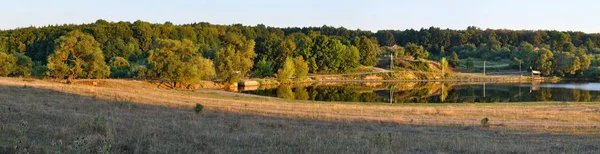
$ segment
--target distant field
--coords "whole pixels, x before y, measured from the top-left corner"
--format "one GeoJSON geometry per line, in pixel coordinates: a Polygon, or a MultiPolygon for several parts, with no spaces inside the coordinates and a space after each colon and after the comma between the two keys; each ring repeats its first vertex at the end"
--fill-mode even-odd
{"type": "Polygon", "coordinates": [[[540,103],[490,104],[379,104],[372,103],[293,101],[212,90],[186,91],[159,89],[153,84],[141,81],[115,80],[101,80],[96,88],[87,81],[77,81],[74,86],[44,81],[0,78],[0,153],[102,153],[322,153],[519,153],[594,153],[600,150],[600,103],[540,103]],[[205,108],[201,114],[195,114],[191,108],[197,103],[203,104],[205,108]],[[490,119],[490,126],[482,129],[480,120],[485,117],[490,119]]]}
{"type": "MultiPolygon", "coordinates": [[[[511,61],[507,60],[504,60],[500,61],[486,61],[486,66],[485,64],[486,70],[486,71],[490,72],[492,71],[496,72],[509,71],[514,71],[514,70],[510,68],[510,65],[511,61]]],[[[483,66],[484,60],[473,58],[474,65],[471,71],[480,72],[484,71],[483,70],[484,64],[483,66]]],[[[467,59],[463,59],[459,60],[459,66],[466,69],[466,65],[467,59]]]]}

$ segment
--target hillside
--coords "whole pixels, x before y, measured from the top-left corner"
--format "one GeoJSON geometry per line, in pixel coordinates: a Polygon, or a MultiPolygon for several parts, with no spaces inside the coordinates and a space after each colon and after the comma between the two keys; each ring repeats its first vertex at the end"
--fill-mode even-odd
{"type": "Polygon", "coordinates": [[[44,81],[0,78],[0,137],[0,153],[30,152],[35,153],[55,152],[68,153],[159,153],[166,152],[189,153],[284,152],[330,152],[334,151],[387,153],[396,152],[483,152],[591,152],[599,149],[596,128],[600,118],[596,112],[587,110],[599,108],[598,104],[574,103],[560,105],[548,104],[494,104],[484,105],[462,104],[424,105],[390,105],[358,104],[346,102],[335,103],[294,101],[207,90],[195,91],[178,91],[158,89],[154,84],[138,81],[116,80],[101,80],[97,87],[76,81],[73,86],[44,81]],[[492,126],[488,128],[479,128],[480,117],[490,117],[492,126]],[[203,104],[206,108],[199,115],[190,108],[197,103],[203,104]],[[451,140],[439,140],[440,136],[451,140]],[[548,143],[554,146],[548,150],[548,143]],[[508,140],[520,142],[504,142],[508,140]],[[502,138],[497,140],[489,138],[502,138]]]}

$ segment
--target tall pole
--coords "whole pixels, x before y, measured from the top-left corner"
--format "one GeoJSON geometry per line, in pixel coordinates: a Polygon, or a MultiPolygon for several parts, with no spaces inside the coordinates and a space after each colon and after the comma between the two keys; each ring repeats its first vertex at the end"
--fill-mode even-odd
{"type": "Polygon", "coordinates": [[[393,85],[391,85],[390,88],[390,104],[394,103],[393,102],[393,85]]]}
{"type": "Polygon", "coordinates": [[[393,60],[393,56],[392,55],[394,54],[390,54],[390,70],[393,70],[393,64],[394,66],[393,60]]]}
{"type": "Polygon", "coordinates": [[[483,75],[486,75],[486,62],[484,59],[483,64],[484,68],[483,71],[483,75]]]}
{"type": "Polygon", "coordinates": [[[521,77],[522,75],[522,68],[521,70],[522,61],[518,61],[520,62],[519,69],[519,73],[521,77]]]}

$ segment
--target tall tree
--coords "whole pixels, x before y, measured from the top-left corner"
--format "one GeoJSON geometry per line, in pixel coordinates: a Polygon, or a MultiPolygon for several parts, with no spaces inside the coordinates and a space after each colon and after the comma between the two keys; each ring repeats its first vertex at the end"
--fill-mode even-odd
{"type": "Polygon", "coordinates": [[[377,64],[378,60],[377,56],[379,55],[378,45],[374,42],[373,42],[368,38],[365,36],[361,36],[363,37],[357,38],[356,37],[353,44],[358,47],[360,54],[360,63],[367,66],[373,66],[377,64]]]}
{"type": "Polygon", "coordinates": [[[547,49],[541,49],[536,52],[532,66],[533,69],[538,70],[543,74],[541,75],[549,75],[552,70],[554,55],[552,52],[547,49]]]}
{"type": "Polygon", "coordinates": [[[4,76],[3,77],[7,76],[13,72],[17,59],[13,55],[5,53],[6,52],[0,52],[0,76],[4,76]]]}
{"type": "Polygon", "coordinates": [[[279,82],[284,83],[290,82],[290,78],[294,75],[295,71],[295,68],[294,63],[291,57],[288,57],[284,63],[282,68],[280,68],[277,72],[277,78],[279,82]]]}
{"type": "Polygon", "coordinates": [[[56,40],[56,48],[54,53],[48,57],[48,65],[47,65],[50,77],[59,78],[68,77],[69,81],[76,78],[105,78],[109,76],[110,70],[106,64],[99,43],[90,35],[77,31],[72,31],[56,40]]]}
{"type": "Polygon", "coordinates": [[[459,58],[457,54],[455,53],[457,52],[452,52],[452,54],[450,58],[449,64],[451,65],[449,66],[456,67],[459,65],[459,58]]]}
{"type": "Polygon", "coordinates": [[[276,58],[275,65],[276,63],[275,68],[277,69],[282,67],[284,62],[286,61],[288,57],[292,57],[296,49],[296,45],[290,38],[286,38],[277,45],[274,55],[275,60],[276,58]]]}
{"type": "Polygon", "coordinates": [[[307,75],[309,70],[308,63],[304,61],[304,59],[300,56],[295,58],[294,57],[294,62],[296,79],[299,80],[303,80],[303,78],[307,75]]]}
{"type": "Polygon", "coordinates": [[[412,56],[416,58],[427,58],[429,55],[428,51],[425,50],[423,46],[420,46],[416,44],[412,43],[408,43],[404,48],[405,48],[405,52],[411,56],[412,56]]]}
{"type": "Polygon", "coordinates": [[[254,51],[254,47],[255,43],[253,40],[248,40],[244,37],[239,34],[233,33],[229,33],[224,35],[222,39],[224,44],[222,48],[217,52],[215,61],[217,69],[217,78],[222,82],[227,85],[231,85],[238,82],[242,78],[249,72],[253,65],[253,60],[256,55],[254,51]]]}
{"type": "Polygon", "coordinates": [[[448,72],[447,68],[448,70],[448,64],[449,66],[448,62],[445,57],[442,57],[440,61],[440,67],[443,72],[443,73],[447,73],[448,72]]]}
{"type": "Polygon", "coordinates": [[[173,83],[173,88],[177,88],[195,83],[198,83],[202,80],[210,80],[215,73],[214,68],[211,60],[203,58],[200,54],[197,53],[198,47],[189,40],[185,39],[183,41],[173,40],[158,40],[156,48],[151,50],[148,59],[149,64],[148,69],[147,76],[153,79],[157,79],[168,82],[173,83]]]}

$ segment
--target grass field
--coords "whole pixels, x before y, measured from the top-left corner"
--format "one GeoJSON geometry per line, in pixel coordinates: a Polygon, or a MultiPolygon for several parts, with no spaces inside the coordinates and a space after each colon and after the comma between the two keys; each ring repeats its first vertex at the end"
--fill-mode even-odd
{"type": "MultiPolygon", "coordinates": [[[[504,60],[500,61],[486,61],[486,65],[485,66],[487,71],[494,71],[496,72],[507,71],[511,70],[510,65],[511,61],[507,60],[504,60]]],[[[471,71],[477,71],[481,72],[482,71],[484,66],[483,65],[484,61],[481,59],[473,58],[474,65],[471,71]]],[[[461,59],[459,62],[459,66],[463,68],[466,68],[466,65],[467,59],[461,59]]],[[[518,67],[517,70],[518,72],[518,67]]]]}
{"type": "Polygon", "coordinates": [[[347,102],[323,102],[295,101],[246,95],[215,90],[183,91],[159,89],[156,85],[141,81],[115,80],[101,80],[98,86],[91,86],[89,81],[78,81],[72,85],[36,80],[26,80],[0,77],[0,153],[28,152],[33,153],[202,153],[412,153],[438,153],[442,152],[459,153],[558,153],[562,152],[581,153],[597,153],[600,149],[600,103],[542,103],[496,104],[366,104],[347,102]],[[191,109],[197,103],[204,104],[205,110],[197,114],[191,109]],[[480,120],[488,116],[491,126],[481,127],[480,120]]]}

